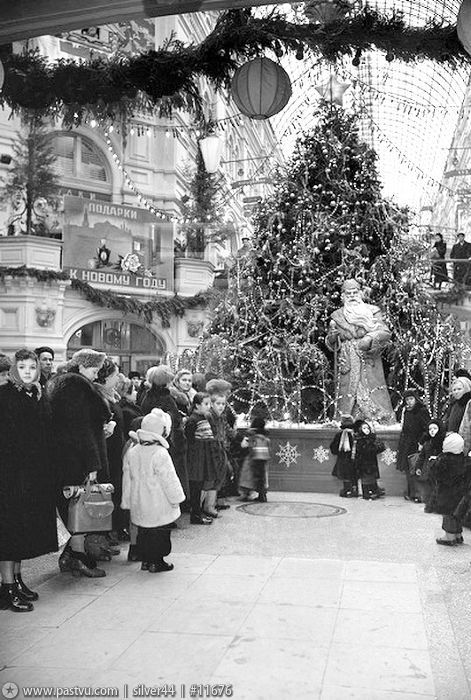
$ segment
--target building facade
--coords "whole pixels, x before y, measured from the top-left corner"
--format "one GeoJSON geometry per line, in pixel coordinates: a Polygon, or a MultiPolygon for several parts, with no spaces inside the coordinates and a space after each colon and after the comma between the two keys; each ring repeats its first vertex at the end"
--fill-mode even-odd
{"type": "MultiPolygon", "coordinates": [[[[254,203],[269,193],[271,168],[281,160],[281,152],[269,122],[253,122],[239,115],[228,93],[215,93],[210,84],[200,82],[206,118],[214,121],[223,147],[220,169],[225,240],[209,243],[198,255],[186,253],[175,256],[176,242],[181,240],[183,225],[179,203],[187,193],[197,153],[199,135],[190,115],[178,112],[171,119],[138,113],[124,125],[100,124],[90,117],[79,128],[65,129],[60,123],[50,124],[50,137],[57,159],[55,167],[60,180],[61,203],[57,211],[45,211],[43,202],[36,203],[34,216],[47,222],[50,237],[24,236],[21,202],[4,202],[0,215],[0,351],[10,354],[20,347],[52,346],[59,362],[81,347],[95,347],[116,358],[123,370],[142,370],[168,353],[177,354],[196,347],[209,315],[203,307],[186,308],[184,316],[172,316],[169,328],[155,313],[151,323],[138,314],[110,308],[105,294],[142,302],[173,298],[175,294],[187,298],[209,288],[226,258],[240,247],[241,237],[251,235],[250,212],[254,203]],[[72,279],[97,291],[95,303],[71,284],[72,279]],[[71,280],[61,279],[61,272],[67,272],[71,280]]],[[[95,55],[130,54],[159,47],[171,36],[186,43],[204,39],[214,26],[215,13],[200,13],[146,20],[114,26],[87,29],[56,37],[48,36],[29,41],[28,48],[36,47],[52,61],[62,58],[87,59],[95,55]]],[[[0,113],[0,178],[14,166],[12,146],[21,123],[4,111],[0,113]]],[[[19,43],[13,50],[23,50],[19,43]]]]}

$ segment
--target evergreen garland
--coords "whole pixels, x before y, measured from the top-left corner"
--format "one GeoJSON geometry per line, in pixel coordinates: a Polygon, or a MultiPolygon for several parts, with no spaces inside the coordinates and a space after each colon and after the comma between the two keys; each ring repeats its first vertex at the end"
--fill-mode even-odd
{"type": "Polygon", "coordinates": [[[355,56],[357,60],[361,52],[376,48],[386,52],[387,61],[395,59],[407,62],[427,59],[453,67],[469,62],[470,58],[457,37],[456,27],[431,20],[424,27],[409,27],[398,11],[388,16],[366,7],[354,16],[340,19],[326,25],[290,23],[281,13],[273,13],[267,18],[254,17],[250,9],[229,11],[221,15],[212,33],[201,44],[186,46],[177,41],[168,42],[163,48],[124,58],[119,56],[109,59],[99,57],[83,63],[62,59],[51,65],[37,51],[3,57],[6,76],[0,103],[8,106],[15,112],[25,109],[34,111],[42,116],[56,117],[61,111],[66,123],[78,125],[91,113],[100,118],[111,119],[128,116],[141,109],[158,110],[161,116],[171,114],[173,109],[185,109],[200,116],[202,100],[199,89],[199,79],[204,76],[218,87],[227,86],[238,63],[271,50],[278,56],[291,51],[301,60],[305,50],[311,50],[332,62],[346,56],[355,56]]]}
{"type": "Polygon", "coordinates": [[[71,283],[71,288],[79,292],[90,302],[97,305],[120,311],[124,314],[135,314],[144,318],[147,323],[152,323],[154,313],[160,317],[164,329],[170,327],[172,316],[182,317],[187,309],[199,307],[207,307],[215,293],[211,290],[201,292],[192,297],[183,297],[176,295],[172,298],[168,298],[143,302],[137,299],[117,294],[113,292],[96,289],[87,283],[74,279],[71,283]]]}
{"type": "Polygon", "coordinates": [[[39,282],[46,282],[46,283],[62,281],[66,281],[70,279],[69,273],[66,271],[58,271],[43,269],[31,268],[24,265],[17,267],[6,267],[0,266],[0,283],[5,283],[6,277],[17,278],[34,278],[39,282]]]}

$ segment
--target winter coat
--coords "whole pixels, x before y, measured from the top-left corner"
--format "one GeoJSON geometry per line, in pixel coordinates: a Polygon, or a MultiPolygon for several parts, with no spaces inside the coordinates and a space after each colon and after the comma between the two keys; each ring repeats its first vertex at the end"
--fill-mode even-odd
{"type": "Polygon", "coordinates": [[[458,432],[464,440],[464,453],[466,457],[471,449],[471,393],[468,392],[459,399],[454,401],[450,406],[444,421],[447,432],[458,432]]]}
{"type": "Polygon", "coordinates": [[[216,484],[222,479],[222,472],[221,448],[213,433],[208,419],[197,413],[193,412],[185,424],[185,432],[188,448],[188,474],[190,480],[198,482],[206,482],[214,484],[211,488],[216,488],[216,484]],[[203,432],[208,434],[203,436],[203,432]]]}
{"type": "Polygon", "coordinates": [[[348,439],[350,447],[350,451],[339,451],[340,442],[343,430],[340,430],[334,437],[330,445],[330,450],[333,455],[337,456],[337,460],[332,471],[332,475],[343,481],[357,481],[357,476],[355,473],[353,456],[354,438],[353,431],[348,432],[348,439]]]}
{"type": "Polygon", "coordinates": [[[176,470],[178,477],[185,492],[188,497],[189,491],[187,464],[187,447],[185,433],[183,429],[182,416],[174,399],[171,395],[170,390],[164,387],[152,386],[147,392],[141,404],[142,414],[146,415],[151,412],[153,408],[160,408],[171,416],[172,420],[172,426],[171,433],[168,439],[169,445],[169,452],[176,470]]]}
{"type": "Polygon", "coordinates": [[[419,441],[421,437],[426,430],[431,420],[429,413],[425,406],[418,400],[412,409],[405,409],[403,415],[403,424],[399,440],[396,465],[396,469],[403,472],[409,472],[408,456],[418,451],[419,441]]]}
{"type": "Polygon", "coordinates": [[[121,507],[130,510],[130,518],[133,523],[141,527],[150,528],[161,526],[174,522],[181,514],[179,504],[185,500],[185,495],[168,451],[158,443],[150,445],[138,444],[130,448],[125,454],[123,468],[122,500],[121,507]]]}
{"type": "Polygon", "coordinates": [[[435,505],[436,509],[435,512],[445,515],[451,515],[466,492],[467,486],[467,479],[468,461],[463,454],[441,453],[431,465],[430,471],[432,476],[437,482],[436,498],[435,505]]]}
{"type": "Polygon", "coordinates": [[[131,403],[124,398],[122,398],[119,403],[122,412],[123,418],[123,427],[124,441],[126,442],[128,438],[129,431],[132,429],[131,424],[134,419],[142,416],[142,412],[140,407],[138,405],[131,403]]]}
{"type": "Polygon", "coordinates": [[[422,481],[430,480],[430,469],[432,462],[431,458],[436,457],[441,453],[445,434],[442,427],[437,434],[432,438],[428,432],[421,438],[422,449],[415,465],[415,471],[421,470],[421,474],[417,477],[422,481]]]}
{"type": "Polygon", "coordinates": [[[377,480],[380,476],[378,465],[377,455],[385,450],[385,445],[372,434],[368,435],[358,435],[356,439],[356,444],[354,460],[354,470],[360,477],[369,476],[374,476],[377,480]]]}
{"type": "Polygon", "coordinates": [[[17,561],[33,558],[57,550],[56,511],[57,480],[51,453],[51,426],[49,405],[44,395],[39,401],[9,382],[0,389],[0,561],[17,561]]]}
{"type": "Polygon", "coordinates": [[[101,480],[109,480],[109,473],[106,444],[103,426],[112,418],[108,406],[94,384],[81,374],[72,372],[56,375],[48,387],[52,412],[52,438],[55,462],[60,475],[61,486],[82,484],[91,471],[99,471],[101,480]]]}

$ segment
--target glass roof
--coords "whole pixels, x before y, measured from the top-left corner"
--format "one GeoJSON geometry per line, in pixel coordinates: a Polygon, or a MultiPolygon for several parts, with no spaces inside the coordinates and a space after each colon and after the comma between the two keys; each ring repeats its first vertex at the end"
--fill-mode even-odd
{"type": "MultiPolygon", "coordinates": [[[[332,73],[342,82],[351,84],[344,96],[344,107],[359,114],[362,137],[375,148],[379,156],[379,166],[386,194],[393,197],[400,204],[408,204],[416,210],[431,203],[436,194],[458,118],[470,72],[469,68],[455,68],[428,61],[407,64],[398,60],[388,62],[383,52],[373,51],[363,54],[359,67],[353,66],[350,57],[334,64],[314,56],[306,57],[301,62],[291,56],[281,59],[293,82],[293,96],[286,108],[271,121],[287,155],[290,151],[298,133],[314,125],[313,111],[320,98],[314,86],[325,82],[332,73]]],[[[389,14],[392,10],[401,11],[407,24],[422,26],[429,20],[455,23],[461,0],[371,0],[368,5],[389,14]]],[[[305,21],[298,9],[293,11],[288,5],[287,13],[293,12],[301,21],[305,21]]],[[[355,2],[355,8],[361,7],[361,3],[355,2]]]]}

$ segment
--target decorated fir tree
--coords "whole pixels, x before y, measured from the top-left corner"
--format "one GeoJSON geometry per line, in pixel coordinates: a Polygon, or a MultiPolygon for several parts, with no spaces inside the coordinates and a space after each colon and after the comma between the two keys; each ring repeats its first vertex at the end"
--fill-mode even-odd
{"type": "Polygon", "coordinates": [[[18,133],[13,146],[13,166],[2,189],[2,199],[7,200],[14,200],[20,197],[24,200],[25,234],[45,235],[44,222],[34,221],[34,207],[39,204],[41,199],[52,206],[56,204],[59,191],[58,177],[54,169],[56,157],[47,129],[38,118],[33,117],[24,121],[22,132],[18,133]]]}
{"type": "Polygon", "coordinates": [[[386,373],[397,394],[410,385],[426,386],[428,400],[436,403],[440,381],[427,381],[431,371],[429,352],[440,342],[442,367],[448,362],[454,331],[454,323],[442,319],[433,299],[420,283],[425,273],[419,250],[412,256],[407,243],[408,213],[390,204],[382,195],[374,151],[358,139],[357,118],[326,102],[319,108],[317,125],[311,133],[302,136],[285,171],[278,174],[273,196],[261,205],[255,217],[255,234],[253,251],[237,260],[231,271],[228,291],[216,310],[208,338],[199,349],[199,368],[229,377],[237,387],[235,395],[247,409],[260,405],[273,417],[296,420],[326,420],[335,415],[337,366],[326,342],[330,314],[339,306],[341,283],[351,276],[361,281],[370,301],[383,307],[394,336],[387,357],[386,373]],[[415,285],[410,284],[410,274],[415,275],[415,285]]]}

